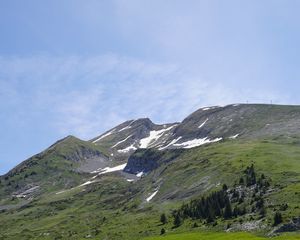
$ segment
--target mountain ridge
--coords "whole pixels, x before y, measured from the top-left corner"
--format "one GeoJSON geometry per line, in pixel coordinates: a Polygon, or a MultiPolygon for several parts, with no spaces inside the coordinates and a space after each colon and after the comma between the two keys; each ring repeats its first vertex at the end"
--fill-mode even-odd
{"type": "MultiPolygon", "coordinates": [[[[300,143],[300,106],[249,104],[232,104],[222,107],[217,106],[201,108],[192,113],[179,123],[155,124],[148,118],[126,121],[88,141],[81,140],[73,136],[68,136],[54,143],[47,149],[23,162],[4,175],[0,177],[0,229],[7,239],[33,238],[38,235],[42,239],[54,239],[57,235],[64,239],[83,239],[89,235],[93,238],[120,239],[137,239],[158,234],[162,227],[159,223],[160,214],[165,213],[168,218],[173,219],[184,202],[196,200],[222,190],[223,185],[227,185],[229,200],[233,208],[241,210],[245,206],[245,214],[227,219],[222,218],[221,212],[212,224],[200,219],[187,218],[182,223],[175,227],[172,220],[163,226],[171,232],[196,230],[191,224],[201,226],[201,229],[214,229],[222,232],[229,224],[234,231],[239,231],[253,225],[253,231],[262,232],[266,235],[277,230],[272,224],[273,216],[277,211],[283,215],[278,229],[290,229],[288,224],[300,215],[299,205],[300,175],[299,149],[300,143]],[[241,180],[250,169],[255,172],[258,182],[268,182],[258,188],[255,182],[248,186],[241,180]],[[124,225],[125,221],[136,227],[130,230],[124,225]],[[238,193],[240,197],[231,198],[238,193]],[[260,208],[263,200],[264,209],[260,208]],[[34,226],[27,223],[34,222],[34,226]]],[[[300,230],[294,226],[293,231],[300,230]]],[[[185,219],[182,212],[180,218],[185,219]]]]}

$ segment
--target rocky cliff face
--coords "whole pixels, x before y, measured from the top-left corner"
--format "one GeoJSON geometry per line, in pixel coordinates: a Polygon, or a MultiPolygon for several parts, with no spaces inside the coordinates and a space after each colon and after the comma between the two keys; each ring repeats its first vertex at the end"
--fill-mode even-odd
{"type": "Polygon", "coordinates": [[[300,217],[296,218],[294,218],[288,223],[282,225],[277,228],[273,231],[274,233],[291,232],[299,231],[300,229],[300,217]]]}
{"type": "Polygon", "coordinates": [[[170,124],[158,125],[153,123],[150,119],[146,118],[140,119],[127,121],[108,131],[98,137],[91,140],[91,142],[99,146],[100,146],[106,150],[111,159],[119,161],[126,161],[129,156],[136,150],[140,148],[146,148],[153,147],[157,146],[168,138],[171,131],[177,124],[170,124]]]}
{"type": "Polygon", "coordinates": [[[165,164],[173,160],[177,157],[179,156],[182,151],[181,149],[178,149],[170,151],[158,151],[155,149],[141,149],[139,150],[138,150],[133,154],[129,157],[127,164],[124,170],[125,172],[133,174],[143,173],[144,174],[149,172],[159,167],[160,165],[165,164]]]}

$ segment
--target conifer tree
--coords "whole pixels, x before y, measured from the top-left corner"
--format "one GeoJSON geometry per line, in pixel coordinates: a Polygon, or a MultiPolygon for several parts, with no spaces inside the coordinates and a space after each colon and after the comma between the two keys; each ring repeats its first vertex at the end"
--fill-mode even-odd
{"type": "Polygon", "coordinates": [[[160,222],[163,224],[166,224],[167,222],[167,218],[165,214],[163,214],[165,213],[161,214],[160,218],[160,222]]]}
{"type": "Polygon", "coordinates": [[[230,204],[229,198],[226,202],[226,203],[224,211],[224,219],[228,219],[231,218],[233,214],[232,211],[231,202],[230,204]]]}
{"type": "Polygon", "coordinates": [[[178,212],[175,214],[174,221],[174,225],[175,227],[179,227],[182,223],[182,219],[179,213],[178,212]]]}
{"type": "Polygon", "coordinates": [[[280,212],[276,212],[274,216],[274,224],[272,225],[276,226],[282,222],[282,216],[280,212]]]}

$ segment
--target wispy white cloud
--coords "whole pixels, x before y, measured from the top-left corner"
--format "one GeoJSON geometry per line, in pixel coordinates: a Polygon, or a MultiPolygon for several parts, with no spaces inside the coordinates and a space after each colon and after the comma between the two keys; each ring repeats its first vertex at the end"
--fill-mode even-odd
{"type": "Polygon", "coordinates": [[[6,23],[1,25],[0,66],[0,104],[1,136],[7,137],[0,143],[2,149],[9,149],[0,153],[0,158],[17,162],[47,146],[57,139],[67,134],[73,134],[83,138],[90,138],[125,120],[147,116],[159,123],[183,120],[186,115],[200,107],[210,105],[222,105],[234,102],[252,102],[299,103],[299,38],[299,3],[294,1],[281,1],[277,0],[259,1],[218,0],[206,1],[153,0],[149,1],[132,0],[90,1],[75,1],[70,4],[66,1],[51,1],[40,3],[36,1],[27,1],[16,5],[11,1],[1,1],[0,20],[6,23]],[[15,152],[15,145],[19,146],[19,151],[15,152]]]}
{"type": "Polygon", "coordinates": [[[1,94],[1,99],[6,101],[6,105],[13,104],[20,117],[28,121],[34,121],[42,117],[46,125],[50,126],[61,135],[73,134],[83,138],[90,138],[125,120],[142,117],[149,117],[159,123],[179,121],[192,111],[202,106],[250,101],[263,102],[273,99],[275,101],[284,101],[283,97],[265,89],[261,90],[247,89],[233,89],[220,82],[210,82],[195,73],[174,64],[148,62],[111,54],[107,55],[88,57],[56,57],[50,56],[16,57],[7,59],[1,58],[0,76],[1,94]],[[244,96],[251,96],[248,100],[244,96]]]}

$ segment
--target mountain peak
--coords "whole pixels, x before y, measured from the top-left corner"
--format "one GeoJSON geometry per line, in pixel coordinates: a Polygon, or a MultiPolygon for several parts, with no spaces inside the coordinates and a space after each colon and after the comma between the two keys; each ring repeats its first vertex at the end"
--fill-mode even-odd
{"type": "MultiPolygon", "coordinates": [[[[234,209],[242,204],[251,204],[238,218],[247,223],[249,214],[256,219],[266,219],[262,224],[268,224],[270,215],[279,209],[283,209],[285,218],[299,216],[299,198],[296,194],[299,180],[299,166],[300,106],[291,106],[248,104],[233,104],[222,107],[204,107],[191,114],[180,123],[157,125],[147,118],[126,121],[91,141],[84,141],[70,135],[58,141],[43,152],[28,159],[0,178],[0,209],[22,209],[23,204],[30,209],[31,215],[27,209],[3,214],[4,221],[9,218],[14,229],[16,216],[24,218],[22,225],[35,219],[33,214],[39,215],[37,226],[41,220],[46,227],[50,218],[54,217],[56,222],[57,216],[66,221],[61,221],[58,227],[62,224],[69,224],[69,214],[65,211],[68,206],[75,211],[79,219],[77,223],[72,220],[72,224],[59,228],[62,234],[66,233],[65,229],[73,227],[77,231],[77,225],[84,223],[80,219],[85,219],[87,215],[92,216],[90,212],[100,210],[96,217],[91,217],[87,223],[88,232],[84,232],[80,236],[89,236],[91,223],[98,227],[102,208],[118,227],[108,226],[119,236],[124,224],[115,220],[113,216],[127,220],[130,213],[130,219],[134,219],[134,224],[146,221],[153,224],[158,221],[159,214],[150,214],[167,206],[163,212],[167,212],[181,201],[196,200],[212,191],[218,191],[226,184],[226,193],[233,197],[228,198],[234,209]],[[136,210],[144,208],[146,213],[150,201],[152,210],[139,221],[136,210]],[[268,216],[265,218],[257,207],[263,197],[268,216]],[[211,146],[200,147],[205,144],[211,144],[211,146]],[[240,196],[245,196],[240,203],[240,196]],[[252,179],[253,173],[257,182],[252,179]],[[287,194],[289,202],[286,206],[287,194]],[[81,207],[76,210],[76,205],[81,207]]],[[[228,226],[227,220],[219,217],[218,226],[228,226]]],[[[239,220],[236,226],[233,220],[232,229],[240,230],[239,220]]],[[[137,233],[129,238],[134,240],[137,233]]],[[[47,230],[41,229],[41,235],[47,230]]],[[[97,237],[104,238],[108,236],[102,235],[97,237]]],[[[204,228],[206,221],[202,221],[204,228]]],[[[211,230],[213,225],[208,225],[211,230]]],[[[137,239],[144,237],[139,235],[137,239]]],[[[107,221],[102,227],[107,225],[107,221]]],[[[128,234],[127,229],[124,234],[128,234]]]]}

